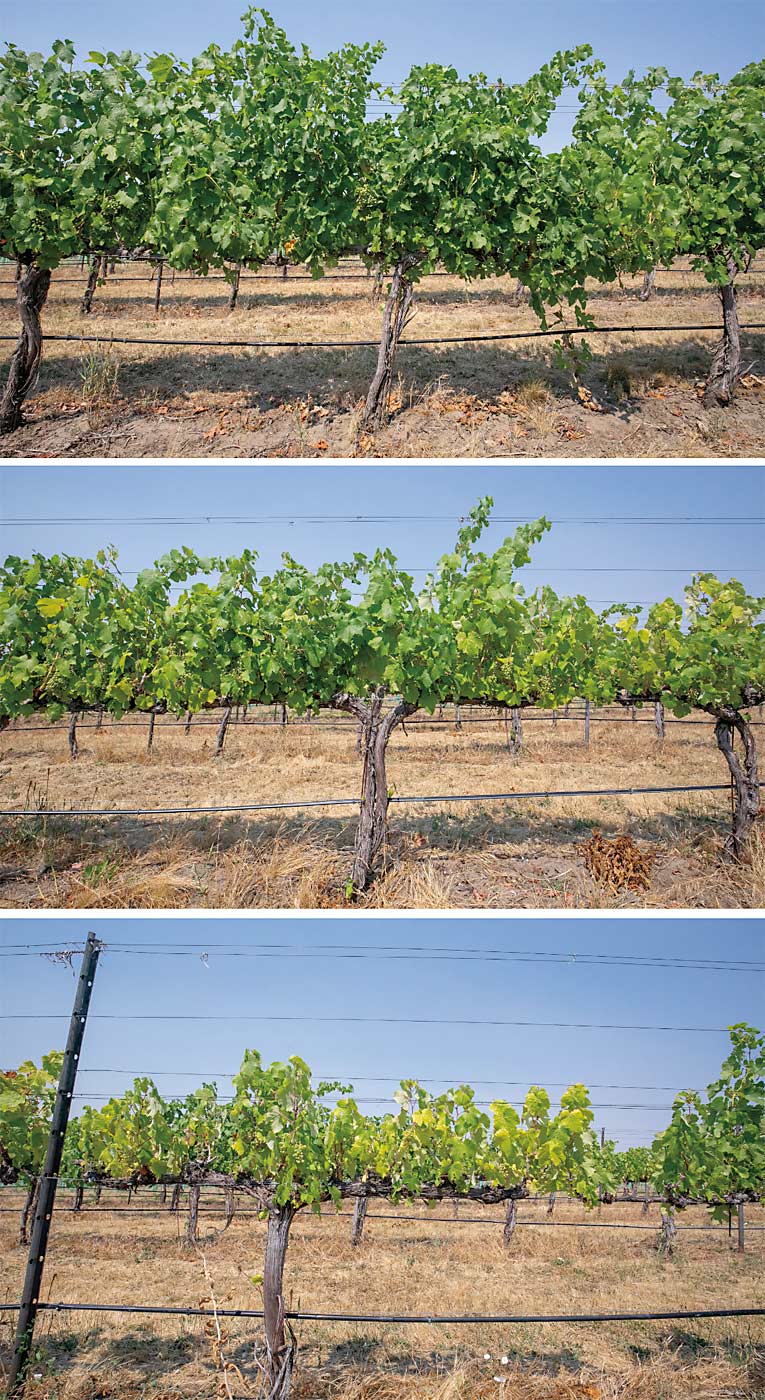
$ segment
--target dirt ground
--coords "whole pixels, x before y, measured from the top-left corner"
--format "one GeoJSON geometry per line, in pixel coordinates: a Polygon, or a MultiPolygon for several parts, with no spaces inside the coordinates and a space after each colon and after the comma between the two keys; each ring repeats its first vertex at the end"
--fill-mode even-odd
{"type": "MultiPolygon", "coordinates": [[[[292,1306],[308,1311],[459,1314],[687,1310],[694,1308],[764,1306],[765,1231],[749,1233],[743,1257],[726,1231],[681,1230],[675,1255],[663,1262],[656,1253],[660,1208],[619,1203],[603,1208],[602,1217],[574,1203],[558,1202],[551,1218],[539,1201],[519,1204],[518,1225],[509,1249],[503,1248],[500,1211],[461,1203],[457,1214],[497,1220],[495,1225],[454,1222],[451,1207],[393,1207],[397,1220],[374,1219],[391,1206],[371,1204],[361,1247],[351,1247],[349,1215],[298,1216],[293,1227],[285,1275],[285,1294],[292,1306]],[[652,1225],[648,1230],[569,1228],[575,1222],[652,1225]],[[523,1226],[531,1219],[555,1222],[541,1227],[523,1226]]],[[[299,1323],[296,1396],[346,1400],[570,1400],[760,1400],[765,1393],[765,1328],[761,1318],[601,1324],[434,1325],[299,1323]]],[[[199,1250],[183,1244],[183,1218],[152,1206],[150,1192],[140,1192],[123,1215],[92,1208],[73,1216],[62,1192],[47,1257],[45,1290],[48,1300],[211,1307],[210,1288],[204,1277],[204,1256],[218,1307],[260,1308],[262,1300],[252,1276],[262,1272],[263,1224],[240,1213],[222,1236],[219,1204],[204,1209],[199,1250]]],[[[225,1394],[204,1320],[85,1313],[42,1317],[29,1400],[164,1400],[225,1394]]],[[[258,1320],[222,1319],[225,1357],[240,1369],[230,1380],[235,1397],[256,1394],[258,1320]]],[[[18,1299],[26,1253],[17,1243],[17,1217],[10,1207],[18,1193],[4,1189],[0,1219],[1,1301],[18,1299]]],[[[678,1217],[681,1226],[710,1224],[706,1213],[694,1208],[678,1217]]],[[[12,1329],[6,1317],[0,1324],[3,1357],[7,1358],[12,1329]]],[[[763,1209],[747,1207],[747,1223],[765,1224],[763,1209]]]]}
{"type": "MultiPolygon", "coordinates": [[[[752,457],[765,455],[765,329],[742,332],[745,378],[733,407],[707,412],[698,396],[716,340],[717,331],[632,334],[620,331],[590,338],[593,359],[583,376],[584,389],[596,397],[597,411],[578,398],[569,374],[556,366],[552,338],[402,348],[391,422],[374,437],[358,433],[359,413],[377,357],[375,347],[278,350],[133,346],[111,343],[114,336],[214,340],[378,340],[382,311],[366,276],[347,268],[318,283],[301,270],[243,278],[238,308],[229,313],[226,280],[165,273],[160,314],[154,315],[152,274],[146,266],[127,264],[98,289],[90,316],[79,313],[85,275],[75,266],[55,272],[43,325],[46,333],[72,335],[72,342],[47,342],[38,388],[28,403],[27,424],[0,444],[0,455],[11,457],[451,457],[752,457]],[[84,335],[99,338],[96,346],[79,340],[84,335]]],[[[539,330],[531,309],[512,305],[513,283],[504,278],[471,285],[437,273],[419,286],[409,339],[539,330]]],[[[700,276],[680,268],[658,272],[656,297],[645,304],[638,299],[639,280],[593,290],[590,307],[599,326],[720,324],[719,300],[700,276]]],[[[741,279],[741,322],[764,322],[765,266],[764,262],[741,279]]],[[[17,327],[11,268],[0,267],[0,331],[15,336],[17,327]]],[[[3,372],[12,346],[2,346],[3,372]]]]}
{"type": "MultiPolygon", "coordinates": [[[[3,819],[0,840],[0,906],[19,908],[340,907],[345,904],[361,768],[353,724],[329,715],[283,727],[252,711],[250,722],[231,725],[222,757],[214,759],[215,715],[195,719],[189,735],[172,716],[157,720],[153,751],[146,752],[146,721],[140,716],[98,729],[92,716],[78,726],[79,758],[69,759],[65,729],[23,725],[0,734],[0,807],[30,811],[23,819],[3,819]],[[285,802],[350,797],[349,807],[180,818],[62,818],[45,816],[49,810],[192,807],[285,802]]],[[[391,833],[385,870],[359,902],[360,907],[561,908],[756,908],[765,905],[765,839],[756,832],[750,861],[737,867],[721,857],[731,812],[728,790],[715,792],[400,805],[389,808],[391,833]],[[597,829],[609,838],[628,833],[652,863],[646,889],[615,889],[596,883],[586,869],[583,846],[597,829]]],[[[728,783],[728,770],[715,745],[710,723],[669,722],[663,744],[647,711],[613,717],[593,713],[590,745],[585,747],[581,717],[571,711],[569,719],[526,715],[522,753],[509,751],[504,720],[467,713],[460,731],[448,714],[435,726],[422,715],[395,732],[389,746],[388,784],[395,797],[728,783]]]]}

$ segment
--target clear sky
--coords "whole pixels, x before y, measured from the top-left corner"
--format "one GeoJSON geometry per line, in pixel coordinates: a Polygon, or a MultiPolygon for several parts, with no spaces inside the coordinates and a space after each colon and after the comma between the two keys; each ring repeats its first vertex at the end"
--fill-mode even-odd
{"type": "MultiPolygon", "coordinates": [[[[462,74],[479,71],[510,81],[522,80],[559,49],[588,42],[606,63],[611,80],[621,79],[629,69],[661,65],[687,78],[695,71],[718,72],[724,79],[765,53],[765,6],[758,0],[672,0],[576,0],[475,0],[468,10],[460,0],[423,0],[415,6],[406,0],[368,0],[364,6],[345,0],[316,5],[307,0],[276,0],[267,7],[294,43],[306,42],[315,53],[323,53],[344,43],[383,40],[387,50],[377,74],[384,83],[400,82],[412,65],[432,61],[455,65],[462,74]]],[[[87,0],[36,0],[35,5],[10,7],[3,19],[3,38],[28,49],[45,50],[56,37],[72,39],[83,57],[91,50],[171,51],[187,59],[213,41],[225,47],[238,35],[245,0],[219,0],[215,7],[181,0],[166,0],[160,5],[144,0],[118,6],[87,0]]],[[[559,113],[550,134],[552,142],[566,138],[571,112],[559,113]]]]}
{"type": "MultiPolygon", "coordinates": [[[[469,462],[453,465],[350,464],[338,466],[167,464],[152,467],[112,463],[108,465],[0,466],[0,555],[62,552],[89,555],[108,542],[119,546],[121,567],[129,576],[175,545],[187,544],[203,554],[238,553],[246,546],[258,550],[264,570],[275,567],[284,549],[308,566],[389,545],[417,581],[454,542],[457,522],[483,494],[494,496],[496,516],[547,517],[557,522],[539,544],[523,576],[529,587],[548,582],[561,593],[583,592],[593,601],[653,602],[670,595],[680,598],[694,570],[708,569],[741,579],[754,594],[765,595],[765,474],[761,468],[715,463],[696,465],[624,465],[506,466],[469,462]],[[412,517],[375,524],[299,519],[303,517],[412,517]],[[190,523],[220,516],[265,520],[262,524],[190,523]]],[[[484,540],[494,548],[515,525],[492,524],[484,540]]]]}
{"type": "Polygon", "coordinates": [[[389,1101],[399,1077],[417,1077],[437,1091],[441,1081],[474,1083],[482,1101],[500,1095],[517,1101],[533,1081],[546,1086],[555,1099],[566,1084],[581,1080],[590,1086],[598,1125],[626,1145],[649,1139],[666,1122],[674,1090],[705,1086],[717,1073],[728,1042],[724,1032],[519,1028],[488,1023],[515,1020],[718,1028],[743,1020],[765,1024],[763,972],[586,964],[573,955],[595,954],[765,963],[761,919],[675,919],[375,918],[146,918],[3,919],[0,929],[0,1063],[7,1067],[64,1044],[75,984],[71,971],[31,954],[7,956],[13,945],[52,941],[60,947],[80,943],[91,926],[108,942],[139,943],[150,949],[199,946],[186,956],[105,953],[98,969],[77,1092],[91,1095],[116,1093],[131,1081],[117,1070],[151,1072],[165,1093],[185,1093],[206,1077],[227,1093],[245,1047],[258,1048],[267,1060],[301,1054],[318,1075],[351,1081],[360,1099],[389,1101]],[[563,963],[442,958],[368,956],[384,946],[389,950],[525,950],[571,954],[563,963]],[[331,1018],[351,1016],[471,1020],[476,1025],[348,1024],[331,1018]],[[365,958],[330,956],[317,945],[343,945],[365,958]],[[325,1021],[249,1021],[237,1017],[325,1017],[325,1021]],[[209,1023],[168,1019],[197,1014],[223,1018],[209,1023]],[[224,943],[249,956],[222,956],[224,943]],[[263,957],[267,943],[285,946],[263,957]],[[32,1012],[61,1020],[25,1019],[32,1012]],[[158,1020],[122,1020],[133,1013],[158,1020]]]}

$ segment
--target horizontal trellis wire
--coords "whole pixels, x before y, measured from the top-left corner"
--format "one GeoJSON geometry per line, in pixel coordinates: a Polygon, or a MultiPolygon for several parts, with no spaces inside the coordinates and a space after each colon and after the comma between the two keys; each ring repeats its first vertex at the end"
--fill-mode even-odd
{"type": "MultiPolygon", "coordinates": [[[[410,1227],[434,1223],[453,1225],[479,1225],[504,1229],[505,1221],[499,1217],[443,1216],[431,1215],[411,1216],[382,1213],[367,1213],[365,1225],[381,1220],[401,1223],[410,1227]]],[[[159,1218],[179,1213],[179,1206],[171,1209],[170,1205],[149,1207],[86,1205],[76,1207],[70,1204],[57,1203],[56,1212],[71,1215],[111,1215],[131,1217],[140,1216],[159,1218]]],[[[658,1222],[648,1223],[522,1219],[518,1218],[512,1228],[536,1227],[580,1230],[585,1228],[646,1231],[655,1233],[661,1228],[658,1222]]],[[[676,1230],[697,1233],[731,1233],[726,1225],[699,1225],[675,1225],[676,1230]]],[[[333,1220],[353,1220],[352,1212],[333,1212],[321,1211],[322,1218],[333,1220]]],[[[262,1218],[257,1210],[235,1210],[232,1220],[262,1218]]],[[[210,1208],[199,1208],[199,1218],[209,1220],[222,1218],[221,1212],[210,1208]]],[[[753,1231],[765,1232],[765,1225],[750,1224],[746,1221],[746,1235],[753,1231]]],[[[21,1207],[0,1207],[0,1214],[17,1215],[21,1207]]]]}
{"type": "MultiPolygon", "coordinates": [[[[359,801],[358,797],[309,799],[301,801],[248,804],[229,804],[217,806],[172,807],[148,809],[139,808],[69,809],[65,808],[17,809],[0,809],[0,818],[55,818],[124,817],[148,818],[162,816],[211,815],[268,811],[297,810],[343,806],[356,806],[359,801]]],[[[415,796],[392,795],[388,800],[390,804],[436,804],[440,803],[533,800],[576,797],[629,796],[676,793],[730,791],[730,783],[713,784],[569,790],[544,790],[529,792],[454,794],[415,796]]],[[[765,779],[758,785],[765,788],[765,779]]]]}

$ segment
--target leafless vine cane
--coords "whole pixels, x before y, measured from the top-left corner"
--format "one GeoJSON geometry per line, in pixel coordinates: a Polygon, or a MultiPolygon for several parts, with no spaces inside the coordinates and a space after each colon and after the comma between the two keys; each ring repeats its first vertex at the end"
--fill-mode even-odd
{"type": "Polygon", "coordinates": [[[212,1312],[213,1336],[213,1358],[218,1378],[219,1395],[224,1393],[228,1400],[235,1400],[228,1377],[233,1374],[243,1386],[247,1387],[247,1382],[239,1369],[234,1363],[227,1360],[225,1354],[225,1338],[221,1327],[214,1287],[207,1260],[204,1251],[199,1251],[208,1291],[212,1312]]]}

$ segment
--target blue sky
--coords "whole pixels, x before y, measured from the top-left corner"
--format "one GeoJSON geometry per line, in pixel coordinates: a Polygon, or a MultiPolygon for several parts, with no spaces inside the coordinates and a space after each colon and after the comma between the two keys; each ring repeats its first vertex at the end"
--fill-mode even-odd
{"type": "MultiPolygon", "coordinates": [[[[342,0],[318,6],[306,0],[276,0],[268,7],[294,43],[305,42],[318,54],[345,43],[382,40],[388,49],[377,76],[388,84],[402,80],[412,64],[435,61],[456,66],[462,74],[478,71],[510,81],[523,80],[557,49],[588,42],[606,63],[610,78],[617,81],[630,69],[661,65],[687,78],[695,71],[718,72],[725,78],[765,53],[765,7],[757,0],[675,0],[670,5],[657,0],[483,0],[475,0],[468,12],[459,0],[423,0],[419,5],[397,0],[360,5],[342,0]]],[[[138,0],[126,6],[106,5],[89,0],[37,0],[33,6],[17,6],[4,14],[3,38],[29,49],[46,49],[56,37],[72,38],[83,57],[91,49],[171,51],[187,59],[213,41],[225,47],[238,35],[245,0],[218,0],[213,12],[208,5],[166,0],[161,5],[138,0]]],[[[563,109],[556,118],[550,134],[552,143],[566,138],[571,114],[563,109]]]]}
{"type": "MultiPolygon", "coordinates": [[[[729,464],[653,465],[637,462],[626,465],[505,466],[470,462],[453,465],[222,465],[3,465],[0,469],[0,555],[63,552],[89,555],[108,542],[119,546],[121,568],[128,574],[144,567],[170,547],[187,544],[204,554],[240,552],[245,546],[258,550],[264,570],[276,566],[284,549],[309,566],[390,545],[405,568],[425,571],[453,544],[457,522],[483,494],[494,496],[496,516],[536,517],[543,514],[557,522],[534,550],[532,564],[522,574],[529,587],[548,582],[561,593],[583,592],[593,601],[653,602],[670,595],[680,597],[694,570],[711,569],[724,577],[737,576],[754,594],[765,595],[765,563],[762,546],[765,511],[765,475],[761,468],[729,464]],[[378,524],[288,521],[299,516],[376,516],[421,517],[378,524]],[[258,524],[188,523],[212,516],[287,517],[287,521],[258,524]],[[578,522],[620,520],[663,520],[661,524],[578,522]],[[179,523],[145,524],[145,519],[172,517],[179,523]],[[725,520],[742,518],[750,523],[727,525],[725,520]]],[[[492,524],[484,540],[494,548],[515,525],[492,524]]]]}
{"type": "Polygon", "coordinates": [[[765,966],[762,921],[748,919],[582,919],[342,918],[104,918],[5,918],[0,926],[0,1015],[62,1015],[61,1021],[1,1020],[0,1064],[12,1065],[64,1043],[74,988],[72,973],[35,955],[7,957],[12,945],[52,941],[64,947],[79,943],[91,926],[106,940],[157,946],[200,945],[186,956],[105,955],[98,970],[77,1092],[109,1095],[131,1081],[116,1070],[150,1071],[167,1094],[185,1092],[206,1076],[226,1092],[246,1046],[259,1049],[268,1060],[301,1053],[317,1074],[352,1081],[360,1098],[388,1099],[398,1077],[413,1076],[439,1089],[438,1080],[476,1083],[479,1098],[520,1098],[532,1081],[547,1086],[556,1098],[567,1083],[581,1080],[590,1086],[598,1125],[627,1145],[649,1138],[666,1121],[674,1089],[705,1086],[718,1071],[728,1040],[723,1033],[538,1028],[489,1025],[492,1019],[718,1027],[742,1020],[763,1025],[763,973],[581,964],[450,960],[307,957],[323,943],[369,952],[376,948],[515,950],[753,961],[765,966]],[[458,1018],[483,1023],[469,1026],[320,1022],[246,1022],[237,1016],[458,1018]],[[267,943],[283,945],[276,957],[223,957],[223,943],[250,953],[267,943]],[[205,1024],[161,1018],[198,1014],[223,1017],[205,1024]],[[158,1016],[157,1021],[98,1020],[131,1013],[158,1016]]]}

